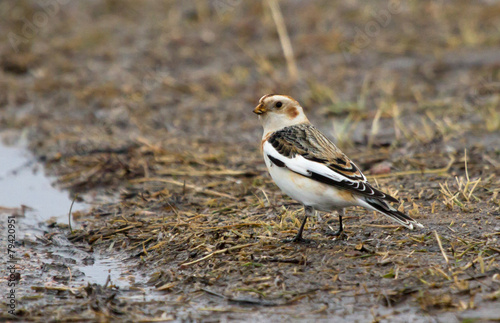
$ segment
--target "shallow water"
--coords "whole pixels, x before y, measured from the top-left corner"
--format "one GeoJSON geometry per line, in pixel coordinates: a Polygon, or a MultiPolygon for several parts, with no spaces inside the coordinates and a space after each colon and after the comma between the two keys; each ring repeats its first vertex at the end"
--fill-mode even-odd
{"type": "MultiPolygon", "coordinates": [[[[47,229],[47,220],[53,220],[60,223],[68,223],[68,214],[72,201],[69,192],[60,190],[54,185],[57,178],[45,175],[43,166],[23,145],[7,146],[0,141],[0,214],[1,226],[5,226],[7,217],[15,213],[16,221],[16,238],[19,242],[23,239],[36,240],[36,236],[42,236],[47,229]]],[[[61,245],[56,246],[57,252],[50,247],[45,248],[49,255],[57,254],[66,259],[70,258],[76,261],[76,268],[85,274],[84,282],[94,283],[105,285],[109,277],[113,285],[123,287],[129,285],[120,268],[120,261],[114,258],[102,258],[98,255],[85,254],[81,256],[78,249],[64,238],[65,242],[61,245]],[[90,266],[85,258],[92,259],[90,266]]],[[[90,205],[84,202],[75,202],[71,212],[88,209],[90,205]]],[[[44,258],[46,262],[54,262],[53,257],[48,256],[44,258]]],[[[72,219],[72,228],[80,226],[78,222],[72,219]]]]}
{"type": "MultiPolygon", "coordinates": [[[[60,191],[51,183],[55,182],[55,178],[46,176],[44,172],[43,167],[29,151],[21,146],[6,146],[0,142],[0,208],[15,209],[20,209],[15,212],[24,214],[21,222],[25,227],[26,230],[36,230],[40,223],[48,220],[54,218],[59,222],[64,223],[68,223],[68,213],[72,202],[68,192],[60,191]]],[[[71,211],[83,210],[89,206],[85,203],[79,202],[75,202],[71,211]]]]}
{"type": "Polygon", "coordinates": [[[109,276],[109,281],[108,285],[112,284],[119,287],[125,287],[129,285],[124,277],[119,265],[118,264],[118,260],[114,258],[104,258],[98,255],[94,255],[94,263],[91,265],[78,267],[79,270],[84,273],[86,277],[85,280],[89,282],[105,286],[108,281],[109,276]]]}

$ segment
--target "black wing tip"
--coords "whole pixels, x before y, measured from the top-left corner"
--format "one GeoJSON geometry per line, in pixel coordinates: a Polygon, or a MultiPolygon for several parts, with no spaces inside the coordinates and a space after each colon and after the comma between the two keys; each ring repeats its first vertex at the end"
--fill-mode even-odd
{"type": "Polygon", "coordinates": [[[371,190],[374,193],[368,193],[369,196],[373,198],[387,201],[395,203],[400,203],[399,200],[398,200],[390,195],[380,191],[380,190],[373,188],[369,183],[365,182],[357,182],[359,188],[359,183],[362,183],[363,186],[365,186],[364,191],[367,189],[371,190]]]}
{"type": "Polygon", "coordinates": [[[374,192],[372,193],[370,197],[377,199],[383,200],[396,203],[401,203],[397,199],[388,194],[376,189],[367,182],[360,182],[362,183],[366,186],[374,192]]]}
{"type": "Polygon", "coordinates": [[[391,202],[396,203],[400,203],[400,201],[390,195],[389,195],[385,193],[381,193],[385,196],[381,199],[391,202]]]}
{"type": "Polygon", "coordinates": [[[414,226],[420,228],[424,228],[424,226],[409,216],[397,210],[391,208],[383,201],[375,199],[369,199],[364,199],[368,204],[381,213],[393,219],[397,222],[412,230],[414,229],[414,226]]]}

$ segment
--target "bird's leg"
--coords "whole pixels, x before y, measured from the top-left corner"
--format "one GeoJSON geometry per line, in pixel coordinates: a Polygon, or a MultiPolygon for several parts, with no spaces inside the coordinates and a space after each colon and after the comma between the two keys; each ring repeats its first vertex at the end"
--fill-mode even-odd
{"type": "Polygon", "coordinates": [[[339,230],[335,232],[330,232],[326,234],[329,236],[339,236],[343,233],[343,229],[342,216],[345,216],[345,209],[342,209],[342,214],[339,213],[339,230]]]}
{"type": "Polygon", "coordinates": [[[298,231],[296,235],[293,239],[285,240],[285,242],[308,242],[308,240],[302,238],[303,230],[307,221],[308,216],[310,216],[314,214],[314,208],[313,208],[309,206],[304,206],[304,218],[298,231]]]}

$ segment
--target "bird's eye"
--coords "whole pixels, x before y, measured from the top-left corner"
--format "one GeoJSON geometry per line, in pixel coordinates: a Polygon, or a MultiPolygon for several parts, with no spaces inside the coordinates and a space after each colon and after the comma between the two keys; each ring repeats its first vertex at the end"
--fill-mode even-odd
{"type": "Polygon", "coordinates": [[[276,108],[281,108],[283,104],[281,103],[283,102],[279,101],[275,104],[276,108]]]}

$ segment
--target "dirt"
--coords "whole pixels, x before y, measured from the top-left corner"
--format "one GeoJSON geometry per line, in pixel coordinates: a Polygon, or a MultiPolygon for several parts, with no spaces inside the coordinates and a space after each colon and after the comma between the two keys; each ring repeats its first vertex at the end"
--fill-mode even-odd
{"type": "MultiPolygon", "coordinates": [[[[497,1],[333,2],[280,2],[281,11],[294,52],[292,62],[285,59],[273,14],[266,2],[218,1],[96,1],[72,2],[57,0],[42,2],[23,0],[0,3],[0,126],[2,132],[27,137],[29,148],[61,188],[92,206],[87,212],[74,212],[72,225],[61,219],[40,224],[42,231],[17,240],[17,303],[14,315],[2,311],[1,319],[27,321],[326,321],[476,322],[499,321],[500,275],[500,199],[500,135],[500,5],[497,1]],[[259,148],[262,129],[252,111],[262,94],[286,93],[301,102],[310,119],[355,161],[375,185],[401,200],[401,208],[426,227],[412,232],[364,209],[350,208],[344,221],[346,237],[334,240],[324,233],[337,227],[337,214],[323,214],[309,222],[304,233],[310,244],[292,244],[282,242],[296,233],[303,214],[302,207],[282,194],[269,178],[259,148]]],[[[2,211],[3,229],[10,214],[22,218],[18,209],[2,211]]],[[[0,284],[7,286],[9,276],[3,276],[0,284]]]]}

